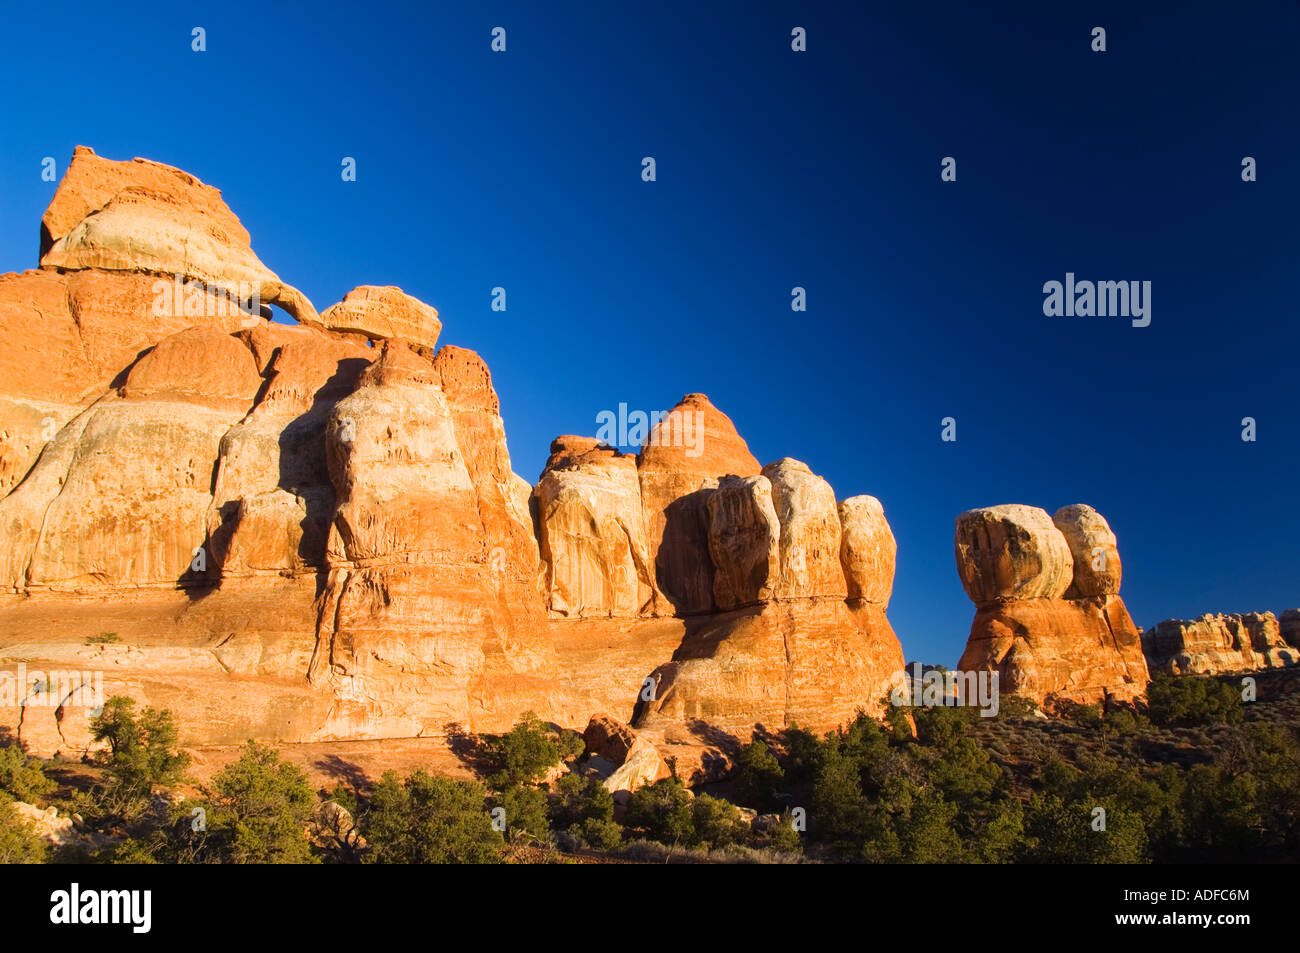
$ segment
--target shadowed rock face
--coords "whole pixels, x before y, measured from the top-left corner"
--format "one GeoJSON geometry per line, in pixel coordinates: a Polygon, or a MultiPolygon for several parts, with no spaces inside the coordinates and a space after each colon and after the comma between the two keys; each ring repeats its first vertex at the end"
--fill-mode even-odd
{"type": "Polygon", "coordinates": [[[658,611],[662,614],[692,615],[714,611],[712,566],[708,551],[707,497],[709,488],[724,476],[757,476],[761,468],[730,419],[701,394],[687,394],[650,433],[637,461],[650,553],[658,589],[662,594],[658,611]]]}
{"type": "MultiPolygon", "coordinates": [[[[727,736],[747,737],[757,723],[827,729],[878,703],[903,654],[884,614],[894,570],[894,541],[879,504],[867,496],[836,503],[831,487],[802,463],[785,458],[761,470],[730,420],[701,394],[689,394],[655,427],[635,459],[583,437],[559,437],[536,488],[513,473],[498,398],[486,365],[472,350],[437,343],[442,329],[436,310],[392,287],[362,286],[322,314],[256,259],[248,235],[216,190],[178,169],[143,160],[112,162],[79,148],[42,222],[41,269],[0,276],[0,530],[0,668],[103,669],[106,691],[175,710],[185,743],[231,743],[250,736],[283,742],[441,735],[454,723],[468,730],[504,730],[526,710],[580,729],[596,711],[637,724],[651,739],[610,778],[624,790],[662,775],[655,741],[696,765],[727,736]],[[300,319],[297,326],[276,323],[228,299],[244,283],[300,319]]],[[[69,694],[67,707],[0,718],[39,754],[88,749],[89,713],[69,694]]]]}
{"type": "MultiPolygon", "coordinates": [[[[1142,634],[1142,643],[1151,670],[1170,674],[1209,674],[1232,673],[1290,666],[1300,663],[1300,646],[1289,644],[1277,617],[1271,612],[1227,615],[1206,614],[1193,621],[1164,620],[1142,634]]],[[[1282,617],[1288,621],[1288,615],[1296,610],[1290,610],[1282,617]]]]}
{"type": "Polygon", "coordinates": [[[959,670],[998,672],[1000,690],[1043,702],[1055,699],[1089,703],[1111,696],[1125,701],[1145,692],[1148,676],[1140,635],[1118,594],[1120,566],[1114,535],[1103,518],[1090,507],[1080,504],[1059,509],[1054,522],[1042,509],[1021,505],[1006,505],[964,512],[956,521],[955,546],[959,576],[978,608],[959,670]]]}

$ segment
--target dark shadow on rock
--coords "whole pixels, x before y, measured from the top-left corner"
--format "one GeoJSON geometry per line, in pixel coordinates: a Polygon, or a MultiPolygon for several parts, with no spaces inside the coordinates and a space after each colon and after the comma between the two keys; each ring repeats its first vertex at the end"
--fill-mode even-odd
{"type": "Polygon", "coordinates": [[[497,760],[486,740],[477,734],[468,732],[458,722],[451,722],[443,726],[444,737],[450,750],[464,765],[480,775],[486,775],[498,770],[497,760]]]}
{"type": "Polygon", "coordinates": [[[671,502],[664,511],[665,522],[663,536],[658,550],[653,556],[656,572],[663,593],[679,617],[710,612],[714,569],[708,550],[706,499],[709,491],[701,489],[685,495],[671,502]]]}
{"type": "Polygon", "coordinates": [[[357,765],[343,759],[336,755],[329,755],[316,761],[315,766],[329,777],[348,786],[355,792],[364,792],[369,790],[371,783],[365,772],[357,765]]]}

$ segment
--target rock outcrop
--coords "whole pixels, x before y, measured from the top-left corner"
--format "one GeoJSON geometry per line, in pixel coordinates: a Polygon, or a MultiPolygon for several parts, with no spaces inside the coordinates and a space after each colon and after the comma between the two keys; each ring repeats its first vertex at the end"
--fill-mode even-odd
{"type": "Polygon", "coordinates": [[[1291,647],[1300,649],[1300,609],[1289,609],[1284,611],[1280,619],[1280,633],[1284,641],[1291,647]]]}
{"type": "Polygon", "coordinates": [[[281,282],[252,252],[250,236],[222,199],[219,191],[178,169],[141,158],[123,163],[102,158],[88,148],[79,146],[41,222],[41,267],[65,272],[87,269],[114,272],[142,272],[169,277],[181,276],[230,293],[249,287],[263,302],[278,305],[302,323],[319,323],[312,304],[297,290],[281,282]]]}
{"type": "Polygon", "coordinates": [[[625,802],[632,792],[672,775],[669,767],[653,744],[641,737],[633,729],[603,713],[598,713],[592,716],[583,734],[588,766],[595,768],[604,786],[620,804],[625,802]]]}
{"type": "Polygon", "coordinates": [[[561,436],[552,443],[551,456],[535,490],[541,555],[546,567],[548,606],[552,617],[630,617],[646,614],[653,608],[654,584],[650,563],[639,482],[634,457],[600,445],[592,438],[561,436]]]}
{"type": "Polygon", "coordinates": [[[842,529],[840,559],[845,576],[848,598],[888,608],[896,565],[897,543],[885,518],[882,504],[874,496],[860,495],[839,502],[839,514],[842,529]]]}
{"type": "MultiPolygon", "coordinates": [[[[360,286],[322,313],[256,258],[249,236],[217,190],[178,169],[145,160],[113,162],[79,147],[42,221],[40,269],[0,277],[0,540],[0,677],[31,671],[102,673],[104,691],[175,711],[184,744],[440,736],[454,725],[473,731],[502,731],[528,709],[561,725],[580,726],[600,710],[637,723],[606,734],[636,739],[610,775],[619,792],[664,776],[663,749],[699,776],[726,736],[744,741],[758,724],[826,729],[879,702],[903,655],[885,613],[892,585],[895,543],[879,503],[866,496],[837,503],[829,485],[803,464],[786,458],[761,469],[730,419],[701,394],[690,394],[654,425],[636,458],[582,437],[559,437],[536,487],[514,474],[492,375],[475,352],[443,343],[437,310],[393,287],[360,286]],[[297,321],[272,320],[271,304],[297,321]]],[[[89,751],[91,708],[71,696],[52,706],[25,696],[0,720],[37,754],[89,751]]]]}
{"type": "Polygon", "coordinates": [[[397,287],[360,286],[347,293],[342,301],[326,309],[320,316],[323,325],[332,330],[360,334],[371,340],[403,339],[417,348],[434,348],[441,330],[441,323],[434,308],[404,293],[397,287]]]}
{"type": "Polygon", "coordinates": [[[1235,673],[1291,666],[1300,663],[1300,649],[1284,639],[1278,618],[1271,612],[1242,614],[1206,614],[1193,621],[1165,620],[1142,633],[1142,644],[1150,670],[1173,675],[1235,673]]]}
{"type": "Polygon", "coordinates": [[[1054,519],[1041,509],[1022,505],[1007,505],[969,511],[956,518],[955,548],[958,573],[977,611],[959,670],[998,672],[1000,691],[1027,697],[1041,703],[1051,700],[1094,703],[1108,696],[1125,701],[1145,693],[1148,672],[1139,633],[1119,595],[1120,565],[1113,532],[1094,509],[1081,504],[1061,508],[1054,519]]]}
{"type": "Polygon", "coordinates": [[[967,511],[957,518],[955,543],[958,572],[967,594],[977,606],[988,606],[1003,600],[1058,599],[1064,595],[1072,580],[1073,557],[1066,539],[1045,511],[1032,506],[1009,504],[967,511]]]}
{"type": "Polygon", "coordinates": [[[707,496],[711,487],[724,476],[756,477],[761,468],[732,422],[702,394],[686,394],[662,420],[653,426],[637,459],[649,550],[658,591],[662,594],[660,613],[687,616],[714,611],[713,567],[708,548],[707,496]]]}
{"type": "MultiPolygon", "coordinates": [[[[707,498],[709,552],[714,565],[714,597],[723,614],[691,620],[685,638],[672,661],[653,672],[653,698],[642,698],[633,724],[673,745],[690,746],[718,730],[746,739],[755,722],[774,729],[795,723],[805,726],[843,723],[861,709],[878,713],[891,678],[904,664],[901,648],[882,606],[858,596],[849,601],[840,512],[855,514],[861,504],[837,505],[831,488],[802,462],[783,458],[755,477],[724,477],[707,498]]],[[[892,586],[893,554],[870,569],[854,557],[856,591],[887,595],[892,586]]],[[[884,535],[893,540],[882,511],[871,531],[855,523],[852,547],[862,545],[867,533],[876,546],[884,535]]],[[[708,776],[707,758],[684,755],[695,779],[708,776]]]]}

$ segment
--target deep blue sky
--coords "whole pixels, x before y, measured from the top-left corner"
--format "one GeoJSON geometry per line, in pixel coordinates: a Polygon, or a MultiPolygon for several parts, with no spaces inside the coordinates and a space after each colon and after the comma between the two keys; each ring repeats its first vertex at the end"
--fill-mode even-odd
{"type": "Polygon", "coordinates": [[[1300,4],[1096,4],[492,4],[478,11],[461,4],[281,4],[5,4],[0,30],[0,271],[34,267],[41,215],[56,186],[39,181],[41,158],[54,155],[61,175],[76,143],[112,158],[147,157],[182,167],[223,190],[266,264],[324,308],[357,284],[395,284],[440,309],[444,341],[476,349],[493,370],[517,472],[535,481],[555,434],[594,433],[601,409],[667,409],[685,392],[704,391],[735,420],[760,462],[793,455],[827,478],[840,497],[869,492],[882,500],[900,546],[891,618],[909,658],[955,664],[974,614],[953,568],[953,518],[966,508],[1008,502],[1096,505],[1119,535],[1124,597],[1136,621],[1300,606],[1297,266],[1300,255],[1300,4]],[[1045,318],[1041,285],[1069,272],[1095,280],[1152,280],[1153,323],[1139,330],[1120,318],[1045,318]],[[790,312],[792,286],[808,288],[808,313],[790,312]],[[807,28],[809,52],[790,52],[791,27],[807,28]],[[957,157],[958,182],[940,182],[941,157],[957,157]],[[940,418],[957,418],[958,442],[940,442],[940,418]],[[507,28],[508,52],[489,51],[492,27],[507,28]],[[358,159],[358,182],[341,182],[341,157],[358,159]],[[1260,181],[1241,182],[1240,160],[1256,157],[1260,181]],[[190,51],[191,27],[206,27],[208,52],[190,51]],[[508,312],[489,310],[494,285],[508,289],[508,312]],[[641,182],[640,159],[657,158],[658,182],[641,182]],[[1090,51],[1092,27],[1107,28],[1108,52],[1090,51]],[[1242,417],[1258,420],[1258,442],[1240,440],[1242,417]]]}

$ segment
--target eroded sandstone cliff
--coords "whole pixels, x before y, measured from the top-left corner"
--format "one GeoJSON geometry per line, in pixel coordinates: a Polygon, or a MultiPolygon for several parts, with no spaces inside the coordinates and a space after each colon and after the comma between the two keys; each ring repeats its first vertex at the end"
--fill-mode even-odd
{"type": "Polygon", "coordinates": [[[322,313],[255,256],[248,234],[217,191],[178,169],[141,159],[114,163],[80,146],[42,222],[40,268],[0,279],[0,489],[0,673],[37,675],[0,718],[38,753],[86,749],[88,710],[47,674],[82,670],[102,674],[106,691],[175,710],[187,744],[440,736],[453,724],[472,730],[502,730],[527,710],[577,729],[605,710],[667,746],[712,751],[724,735],[742,739],[757,725],[827,728],[878,702],[903,656],[886,616],[896,548],[879,502],[868,496],[841,501],[806,465],[786,458],[761,468],[730,420],[701,394],[689,394],[653,429],[636,458],[579,437],[559,437],[536,487],[513,472],[492,375],[474,351],[443,344],[437,310],[393,287],[359,287],[322,313]],[[284,309],[298,324],[272,322],[270,304],[284,309]]]}

